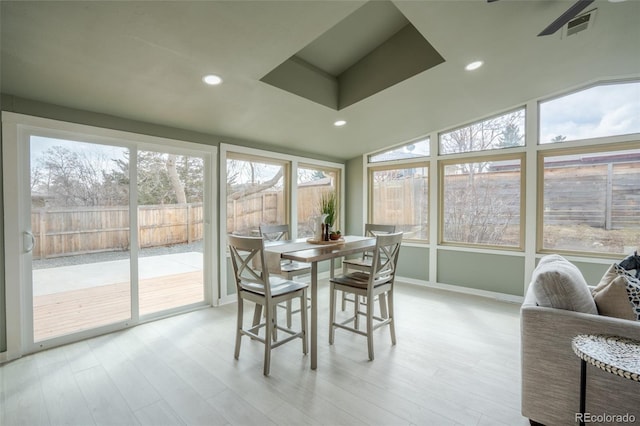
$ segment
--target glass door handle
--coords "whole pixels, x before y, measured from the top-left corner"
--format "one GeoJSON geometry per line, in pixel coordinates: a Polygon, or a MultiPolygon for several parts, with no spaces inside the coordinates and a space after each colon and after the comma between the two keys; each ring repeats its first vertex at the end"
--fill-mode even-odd
{"type": "Polygon", "coordinates": [[[36,240],[33,234],[29,231],[25,231],[24,234],[24,241],[25,253],[29,253],[32,252],[35,246],[36,240]]]}

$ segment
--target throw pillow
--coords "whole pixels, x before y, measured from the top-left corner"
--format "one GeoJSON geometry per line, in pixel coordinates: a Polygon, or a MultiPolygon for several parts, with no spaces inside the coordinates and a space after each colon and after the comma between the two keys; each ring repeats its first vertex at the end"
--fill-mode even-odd
{"type": "Polygon", "coordinates": [[[592,292],[598,310],[601,315],[631,320],[640,321],[640,280],[634,277],[617,264],[612,264],[602,278],[600,282],[592,292]]]}
{"type": "Polygon", "coordinates": [[[561,309],[593,314],[599,313],[584,277],[578,268],[560,255],[549,255],[542,258],[533,273],[531,284],[539,306],[561,309]]]}

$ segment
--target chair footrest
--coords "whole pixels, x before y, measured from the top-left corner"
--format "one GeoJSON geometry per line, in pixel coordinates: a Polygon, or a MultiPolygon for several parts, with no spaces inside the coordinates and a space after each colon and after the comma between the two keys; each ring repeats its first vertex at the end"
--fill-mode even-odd
{"type": "Polygon", "coordinates": [[[367,333],[364,331],[359,330],[353,327],[348,326],[342,323],[333,323],[333,325],[334,327],[344,329],[355,333],[360,335],[367,336],[367,333]]]}
{"type": "MultiPolygon", "coordinates": [[[[271,348],[275,348],[292,340],[298,338],[302,338],[304,339],[305,337],[303,332],[298,332],[282,340],[275,341],[271,344],[271,348]]],[[[283,329],[284,332],[287,329],[283,329]]]]}

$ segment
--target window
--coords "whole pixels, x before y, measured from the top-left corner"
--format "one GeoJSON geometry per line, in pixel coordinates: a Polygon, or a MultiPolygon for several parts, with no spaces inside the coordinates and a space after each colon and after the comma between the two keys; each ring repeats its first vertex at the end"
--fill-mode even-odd
{"type": "Polygon", "coordinates": [[[273,224],[288,223],[288,201],[286,188],[288,184],[286,180],[288,164],[271,159],[238,155],[230,153],[227,158],[227,232],[238,235],[255,236],[259,235],[259,227],[260,223],[273,224]]]}
{"type": "Polygon", "coordinates": [[[620,82],[600,85],[544,102],[539,103],[540,115],[540,133],[539,140],[541,144],[555,143],[567,141],[636,133],[640,133],[640,82],[620,82]]]}
{"type": "Polygon", "coordinates": [[[477,157],[472,161],[456,161],[442,162],[440,171],[441,193],[441,242],[446,243],[458,243],[472,245],[481,245],[518,248],[522,248],[522,226],[521,222],[523,178],[523,156],[493,156],[481,161],[477,157]]]}
{"type": "Polygon", "coordinates": [[[395,160],[403,160],[429,156],[430,146],[430,139],[428,138],[415,141],[390,150],[375,154],[369,156],[369,163],[381,162],[395,160]]]}
{"type": "MultiPolygon", "coordinates": [[[[339,171],[335,169],[328,169],[311,166],[301,166],[298,168],[297,187],[297,208],[298,230],[297,235],[299,238],[306,237],[311,237],[315,235],[315,222],[311,219],[319,214],[319,206],[322,194],[326,192],[335,192],[338,196],[339,171]]],[[[334,229],[340,229],[339,213],[334,224],[334,229]]]]}
{"type": "Polygon", "coordinates": [[[539,214],[543,222],[539,228],[539,249],[547,251],[556,251],[623,254],[631,252],[637,248],[640,241],[640,197],[640,149],[614,149],[605,147],[566,151],[562,154],[542,153],[541,170],[538,174],[543,178],[538,190],[543,192],[543,200],[539,214]]]}
{"type": "Polygon", "coordinates": [[[440,148],[439,146],[440,154],[448,154],[481,151],[524,146],[525,141],[524,137],[525,113],[525,109],[523,108],[515,111],[482,121],[441,134],[439,140],[440,148]]]}
{"type": "Polygon", "coordinates": [[[428,215],[428,166],[424,162],[400,167],[371,168],[369,172],[371,193],[370,208],[370,222],[378,224],[392,224],[397,226],[396,230],[404,232],[404,239],[415,239],[428,241],[429,232],[428,215]]]}

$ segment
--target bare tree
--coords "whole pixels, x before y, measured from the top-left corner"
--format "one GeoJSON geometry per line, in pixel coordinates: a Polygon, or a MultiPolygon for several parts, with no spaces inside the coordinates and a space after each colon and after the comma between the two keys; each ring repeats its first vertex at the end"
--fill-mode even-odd
{"type": "Polygon", "coordinates": [[[186,204],[187,201],[185,193],[184,187],[180,179],[176,166],[176,155],[168,154],[166,162],[166,168],[173,192],[175,193],[177,204],[186,204]]]}
{"type": "Polygon", "coordinates": [[[110,205],[115,201],[112,197],[114,192],[106,190],[105,181],[106,172],[110,167],[111,160],[101,153],[97,152],[90,154],[82,151],[76,152],[65,147],[56,145],[48,148],[39,159],[35,160],[31,175],[31,185],[32,191],[40,192],[49,196],[50,204],[58,206],[87,206],[110,205]]]}

